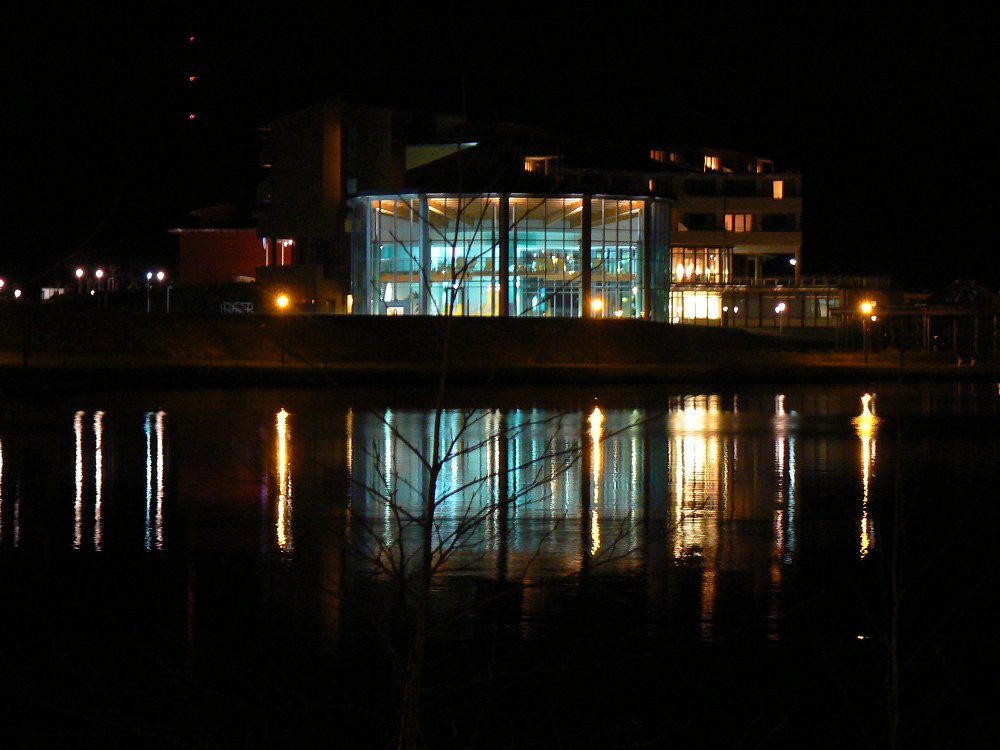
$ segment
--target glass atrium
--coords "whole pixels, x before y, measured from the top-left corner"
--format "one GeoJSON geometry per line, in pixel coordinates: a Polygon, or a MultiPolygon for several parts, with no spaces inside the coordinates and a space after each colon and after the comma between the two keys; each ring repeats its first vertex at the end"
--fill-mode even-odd
{"type": "Polygon", "coordinates": [[[611,317],[667,320],[669,273],[668,203],[644,197],[569,195],[480,195],[412,194],[362,196],[352,200],[353,313],[374,315],[447,314],[470,316],[549,317],[611,317]]]}

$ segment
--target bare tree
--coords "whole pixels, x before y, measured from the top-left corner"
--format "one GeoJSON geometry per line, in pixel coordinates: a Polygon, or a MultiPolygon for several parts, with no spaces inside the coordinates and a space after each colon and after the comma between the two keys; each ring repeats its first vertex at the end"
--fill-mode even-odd
{"type": "MultiPolygon", "coordinates": [[[[567,475],[596,444],[612,435],[586,427],[586,418],[564,412],[512,420],[502,409],[448,409],[449,378],[453,341],[453,319],[459,311],[459,291],[486,255],[495,253],[498,241],[482,241],[490,194],[457,195],[446,207],[454,212],[450,230],[440,227],[424,209],[418,219],[446,249],[447,292],[440,304],[431,293],[431,278],[424,272],[412,235],[392,234],[392,240],[414,267],[420,268],[420,283],[444,321],[437,381],[429,422],[416,424],[403,422],[390,413],[372,416],[384,433],[384,440],[374,441],[362,451],[366,469],[352,479],[358,500],[369,512],[353,516],[358,533],[352,535],[352,548],[374,573],[395,583],[407,613],[405,644],[391,653],[399,688],[396,746],[402,750],[424,746],[424,711],[431,594],[437,577],[479,565],[490,549],[499,550],[500,568],[507,568],[508,515],[551,501],[554,483],[567,475]],[[508,448],[530,432],[538,449],[526,456],[514,455],[508,448]],[[460,233],[463,223],[471,229],[460,233]]],[[[547,519],[548,528],[531,553],[520,557],[513,578],[523,578],[536,562],[546,539],[568,520],[566,511],[547,519]]],[[[622,523],[602,553],[604,560],[631,552],[634,518],[622,523]]],[[[582,491],[583,501],[589,503],[589,491],[582,491]]],[[[400,195],[391,210],[407,199],[400,195]]],[[[638,419],[620,430],[638,426],[638,419]]],[[[579,274],[565,280],[572,284],[579,274]]],[[[459,147],[455,159],[463,158],[459,147]]]]}

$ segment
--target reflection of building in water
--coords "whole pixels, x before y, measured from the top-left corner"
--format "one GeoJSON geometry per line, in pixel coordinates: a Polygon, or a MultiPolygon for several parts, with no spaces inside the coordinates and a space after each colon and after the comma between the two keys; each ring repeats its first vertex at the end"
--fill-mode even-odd
{"type": "MultiPolygon", "coordinates": [[[[435,516],[435,547],[449,550],[455,561],[474,561],[479,566],[485,557],[518,575],[529,563],[535,571],[575,573],[585,548],[587,556],[617,561],[626,545],[636,545],[636,534],[625,526],[639,519],[633,508],[640,494],[630,477],[641,476],[642,456],[632,452],[639,444],[629,425],[635,415],[616,413],[593,431],[605,437],[594,444],[591,423],[576,416],[517,409],[503,412],[491,410],[447,411],[443,416],[438,450],[443,463],[437,484],[435,516]]],[[[368,555],[387,552],[403,541],[404,550],[416,553],[418,529],[416,524],[427,483],[428,462],[433,454],[433,417],[425,413],[400,411],[378,415],[354,414],[352,516],[357,522],[351,534],[368,532],[368,555]]]]}
{"type": "MultiPolygon", "coordinates": [[[[528,569],[527,585],[560,574],[607,575],[643,567],[650,577],[649,596],[654,598],[689,589],[695,597],[703,635],[711,635],[719,621],[746,613],[720,611],[720,602],[751,601],[760,619],[777,628],[783,572],[795,555],[797,484],[796,415],[779,395],[771,412],[738,412],[718,394],[679,398],[662,417],[635,411],[595,409],[590,413],[559,415],[529,410],[467,412],[449,411],[444,416],[439,448],[446,457],[437,488],[435,546],[455,551],[451,567],[466,566],[477,574],[519,577],[528,569]]],[[[378,415],[354,414],[351,459],[355,481],[352,535],[368,535],[368,557],[400,544],[415,555],[418,531],[405,523],[417,517],[427,477],[424,459],[432,454],[432,414],[400,411],[378,415]]],[[[522,598],[522,608],[545,603],[527,587],[522,598]]]]}
{"type": "Polygon", "coordinates": [[[671,503],[671,550],[682,577],[696,577],[700,607],[700,632],[703,637],[712,637],[717,623],[728,616],[719,610],[720,602],[731,601],[737,596],[761,603],[769,628],[777,628],[783,565],[791,563],[795,548],[796,478],[796,442],[790,424],[795,415],[786,411],[784,396],[775,397],[773,414],[767,432],[746,432],[734,402],[732,409],[726,412],[719,396],[708,395],[683,398],[672,404],[667,417],[669,484],[671,503]],[[770,552],[760,543],[759,530],[769,528],[770,552]],[[773,436],[773,448],[767,445],[773,436]]]}
{"type": "Polygon", "coordinates": [[[164,427],[165,411],[145,413],[144,429],[146,444],[146,503],[145,526],[145,547],[148,552],[153,549],[162,550],[164,541],[163,518],[164,488],[164,427]]]}

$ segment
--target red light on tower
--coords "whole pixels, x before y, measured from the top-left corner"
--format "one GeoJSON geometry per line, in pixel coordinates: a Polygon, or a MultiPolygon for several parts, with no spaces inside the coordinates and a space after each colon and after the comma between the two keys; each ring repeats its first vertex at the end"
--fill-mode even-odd
{"type": "Polygon", "coordinates": [[[189,37],[189,42],[193,43],[195,41],[195,37],[196,36],[192,35],[190,36],[189,37]]]}
{"type": "Polygon", "coordinates": [[[189,82],[195,82],[196,78],[194,75],[190,75],[188,79],[189,82]]]}
{"type": "Polygon", "coordinates": [[[190,121],[192,121],[196,119],[196,114],[194,113],[192,113],[188,115],[189,122],[190,121]]]}

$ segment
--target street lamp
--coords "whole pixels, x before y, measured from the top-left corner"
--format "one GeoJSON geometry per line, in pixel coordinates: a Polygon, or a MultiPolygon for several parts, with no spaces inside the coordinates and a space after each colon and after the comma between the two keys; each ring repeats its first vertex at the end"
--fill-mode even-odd
{"type": "Polygon", "coordinates": [[[779,302],[775,308],[775,312],[777,316],[778,320],[779,334],[782,329],[782,315],[786,308],[786,304],[783,302],[779,302]]]}
{"type": "Polygon", "coordinates": [[[152,281],[153,274],[150,270],[146,273],[147,283],[147,314],[149,314],[151,310],[150,297],[151,279],[152,281]]]}
{"type": "Polygon", "coordinates": [[[864,365],[867,366],[868,362],[868,349],[869,327],[869,321],[874,322],[878,318],[871,313],[877,304],[873,301],[869,300],[861,301],[860,310],[863,316],[862,320],[863,328],[863,341],[864,365]]]}
{"type": "Polygon", "coordinates": [[[75,275],[78,281],[78,295],[82,296],[82,289],[83,283],[84,269],[79,267],[75,271],[75,275]]]}
{"type": "Polygon", "coordinates": [[[591,306],[593,313],[593,317],[598,317],[602,309],[603,305],[603,301],[599,298],[595,298],[591,300],[591,306]]]}
{"type": "MultiPolygon", "coordinates": [[[[285,293],[279,293],[275,298],[274,302],[276,307],[280,313],[286,312],[290,304],[290,297],[285,293]]],[[[279,332],[280,346],[281,362],[282,368],[285,364],[285,334],[283,330],[284,326],[280,325],[279,332]]]]}

